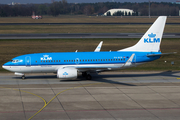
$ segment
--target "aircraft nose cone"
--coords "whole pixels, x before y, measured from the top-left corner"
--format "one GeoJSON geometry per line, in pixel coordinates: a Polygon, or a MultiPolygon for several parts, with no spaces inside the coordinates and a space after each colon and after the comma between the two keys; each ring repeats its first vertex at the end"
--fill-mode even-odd
{"type": "Polygon", "coordinates": [[[2,68],[5,68],[4,64],[3,66],[2,64],[2,68]]]}
{"type": "Polygon", "coordinates": [[[7,67],[5,63],[3,66],[2,64],[2,68],[6,69],[7,71],[8,65],[7,67]]]}
{"type": "Polygon", "coordinates": [[[5,63],[3,66],[2,64],[2,68],[6,69],[7,70],[11,70],[11,64],[12,63],[9,62],[5,63]]]}
{"type": "Polygon", "coordinates": [[[12,70],[10,69],[11,67],[10,66],[2,65],[2,68],[6,70],[12,70]]]}
{"type": "Polygon", "coordinates": [[[2,65],[2,68],[6,69],[6,66],[2,65]]]}

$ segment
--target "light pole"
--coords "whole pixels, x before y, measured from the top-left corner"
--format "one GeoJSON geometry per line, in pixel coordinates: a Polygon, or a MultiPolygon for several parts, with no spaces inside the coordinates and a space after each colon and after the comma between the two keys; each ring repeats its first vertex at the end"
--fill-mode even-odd
{"type": "Polygon", "coordinates": [[[149,19],[150,17],[150,0],[149,1],[149,19]]]}

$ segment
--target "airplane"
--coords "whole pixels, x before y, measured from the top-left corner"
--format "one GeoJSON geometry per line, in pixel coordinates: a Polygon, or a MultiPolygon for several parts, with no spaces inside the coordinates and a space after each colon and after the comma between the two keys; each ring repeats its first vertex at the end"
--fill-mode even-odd
{"type": "Polygon", "coordinates": [[[102,45],[102,41],[93,52],[68,52],[46,53],[38,53],[22,55],[14,58],[10,61],[1,66],[5,69],[10,71],[15,72],[15,75],[21,75],[23,80],[25,77],[25,73],[57,73],[57,78],[64,79],[75,79],[78,77],[78,73],[82,73],[82,76],[86,77],[87,81],[92,79],[92,73],[96,73],[105,71],[118,70],[136,66],[142,64],[159,59],[163,55],[169,54],[167,53],[161,53],[160,48],[161,41],[166,21],[167,16],[159,16],[156,20],[143,36],[135,45],[121,50],[115,51],[107,51],[99,52],[102,45]]]}

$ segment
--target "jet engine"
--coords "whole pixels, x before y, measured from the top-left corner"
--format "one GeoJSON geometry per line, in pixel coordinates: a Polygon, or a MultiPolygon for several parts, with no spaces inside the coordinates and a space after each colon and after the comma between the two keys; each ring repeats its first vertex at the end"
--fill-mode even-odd
{"type": "Polygon", "coordinates": [[[58,69],[57,73],[57,77],[61,79],[66,79],[75,78],[73,79],[77,78],[77,69],[73,68],[61,68],[59,69],[58,69]]]}

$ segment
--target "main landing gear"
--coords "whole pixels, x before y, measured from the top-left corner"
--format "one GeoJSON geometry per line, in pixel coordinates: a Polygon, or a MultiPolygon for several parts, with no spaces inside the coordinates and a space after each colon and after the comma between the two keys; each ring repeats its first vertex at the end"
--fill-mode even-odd
{"type": "Polygon", "coordinates": [[[82,72],[82,76],[86,78],[87,80],[91,80],[92,78],[92,77],[89,73],[85,72],[82,72]]]}
{"type": "Polygon", "coordinates": [[[89,74],[87,74],[86,78],[87,80],[91,80],[92,78],[93,77],[89,74]]]}

